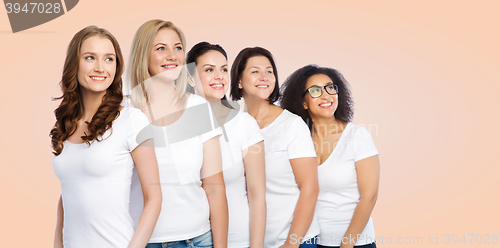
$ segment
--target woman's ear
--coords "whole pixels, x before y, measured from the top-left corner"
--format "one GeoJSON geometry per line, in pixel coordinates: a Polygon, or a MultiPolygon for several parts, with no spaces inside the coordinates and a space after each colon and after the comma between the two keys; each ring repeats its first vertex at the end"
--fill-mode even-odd
{"type": "Polygon", "coordinates": [[[305,101],[303,101],[303,107],[306,111],[308,108],[308,107],[305,101]]]}
{"type": "Polygon", "coordinates": [[[192,87],[194,88],[195,86],[194,78],[190,75],[189,77],[188,75],[188,84],[192,87]]]}
{"type": "Polygon", "coordinates": [[[238,88],[241,89],[242,89],[241,79],[240,79],[238,84],[238,88]]]}

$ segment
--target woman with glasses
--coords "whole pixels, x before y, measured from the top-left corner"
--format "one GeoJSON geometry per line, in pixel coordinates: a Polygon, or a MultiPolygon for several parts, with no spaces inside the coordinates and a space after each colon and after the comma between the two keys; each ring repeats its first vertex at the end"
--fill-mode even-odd
{"type": "Polygon", "coordinates": [[[267,218],[264,247],[268,248],[287,247],[306,247],[313,244],[314,238],[319,232],[319,227],[315,219],[314,212],[319,189],[317,179],[317,167],[314,148],[307,126],[298,116],[273,104],[279,97],[278,73],[272,54],[266,49],[258,47],[244,49],[237,55],[231,69],[231,95],[234,101],[244,98],[248,113],[257,121],[264,139],[265,157],[267,218]]]}
{"type": "Polygon", "coordinates": [[[353,104],[348,84],[340,73],[334,69],[309,65],[295,71],[285,82],[281,106],[289,111],[298,115],[308,124],[316,150],[320,191],[316,208],[316,212],[321,231],[318,237],[318,247],[376,247],[373,223],[370,215],[373,209],[377,198],[379,181],[379,164],[378,153],[370,134],[365,128],[352,124],[353,112],[353,104]]]}

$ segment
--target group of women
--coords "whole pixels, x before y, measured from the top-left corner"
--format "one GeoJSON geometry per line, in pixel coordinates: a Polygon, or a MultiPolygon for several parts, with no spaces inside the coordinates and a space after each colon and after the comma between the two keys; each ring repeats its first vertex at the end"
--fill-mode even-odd
{"type": "Polygon", "coordinates": [[[128,69],[129,96],[124,98],[122,77],[124,61],[118,42],[107,30],[93,26],[85,27],[73,37],[68,48],[61,83],[63,93],[59,107],[55,110],[56,122],[50,134],[54,151],[53,168],[61,183],[61,195],[58,205],[54,247],[310,247],[376,247],[374,231],[370,215],[377,198],[379,175],[378,153],[368,131],[352,124],[353,105],[348,84],[337,70],[310,65],[300,68],[287,78],[280,90],[277,68],[271,53],[262,47],[246,48],[239,52],[230,70],[226,52],[221,46],[203,42],[197,44],[186,54],[186,44],[183,32],[170,21],[152,20],[143,24],[135,34],[128,69]],[[239,105],[227,99],[226,93],[229,89],[232,100],[245,99],[245,111],[240,111],[239,105]]]}

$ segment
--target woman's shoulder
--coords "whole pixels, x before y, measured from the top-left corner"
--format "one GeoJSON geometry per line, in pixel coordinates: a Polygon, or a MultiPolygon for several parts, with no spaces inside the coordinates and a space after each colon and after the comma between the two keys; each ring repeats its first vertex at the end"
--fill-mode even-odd
{"type": "Polygon", "coordinates": [[[301,117],[285,109],[282,114],[283,118],[283,120],[289,123],[289,125],[294,126],[307,126],[306,124],[301,117]]]}
{"type": "Polygon", "coordinates": [[[136,122],[142,122],[146,121],[149,123],[147,116],[139,109],[134,107],[128,106],[124,106],[120,111],[120,115],[118,118],[123,120],[125,122],[131,122],[129,121],[136,122]]]}
{"type": "Polygon", "coordinates": [[[367,130],[364,125],[356,125],[351,122],[349,122],[346,127],[344,131],[345,132],[346,132],[353,138],[360,139],[367,138],[372,139],[372,135],[371,135],[370,131],[367,130]]]}
{"type": "Polygon", "coordinates": [[[195,94],[187,93],[186,94],[187,102],[186,107],[189,107],[204,104],[208,104],[208,101],[202,97],[195,94]]]}

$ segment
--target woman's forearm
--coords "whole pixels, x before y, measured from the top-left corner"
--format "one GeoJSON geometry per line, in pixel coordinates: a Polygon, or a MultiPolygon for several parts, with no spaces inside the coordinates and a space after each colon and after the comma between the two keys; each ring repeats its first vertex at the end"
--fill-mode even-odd
{"type": "MultiPolygon", "coordinates": [[[[211,183],[206,181],[212,181],[209,178],[205,179],[204,178],[203,187],[206,193],[209,205],[210,211],[210,218],[214,248],[227,248],[228,226],[228,208],[226,196],[225,191],[225,186],[222,178],[221,183],[211,183]]],[[[210,178],[217,177],[222,177],[222,172],[219,172],[218,174],[210,176],[210,178]]]]}
{"type": "Polygon", "coordinates": [[[64,213],[62,201],[62,196],[60,196],[57,207],[57,218],[55,231],[54,240],[54,248],[62,248],[63,246],[63,235],[62,233],[63,227],[64,213]]]}
{"type": "Polygon", "coordinates": [[[144,207],[140,216],[137,227],[131,240],[128,247],[131,248],[144,248],[147,244],[152,234],[154,229],[161,210],[162,198],[161,191],[156,193],[152,196],[144,197],[144,207]]]}
{"type": "Polygon", "coordinates": [[[303,239],[305,235],[309,229],[311,224],[314,217],[315,208],[317,199],[319,192],[319,188],[312,185],[301,187],[299,198],[296,205],[290,230],[286,241],[284,246],[291,247],[299,247],[300,243],[298,241],[303,239]]]}
{"type": "Polygon", "coordinates": [[[264,248],[264,240],[266,224],[266,217],[267,211],[265,197],[265,190],[264,194],[256,195],[252,194],[249,190],[248,197],[250,213],[250,247],[255,248],[264,248]]]}
{"type": "Polygon", "coordinates": [[[346,232],[343,237],[341,246],[342,248],[353,247],[357,240],[357,235],[362,233],[368,222],[372,211],[375,205],[377,196],[373,196],[366,199],[362,198],[358,203],[356,207],[352,218],[348,228],[346,232]]]}

